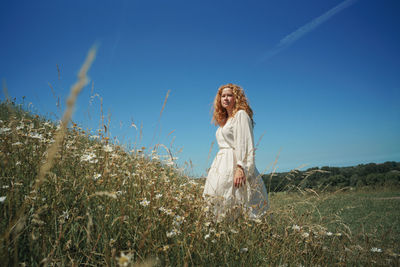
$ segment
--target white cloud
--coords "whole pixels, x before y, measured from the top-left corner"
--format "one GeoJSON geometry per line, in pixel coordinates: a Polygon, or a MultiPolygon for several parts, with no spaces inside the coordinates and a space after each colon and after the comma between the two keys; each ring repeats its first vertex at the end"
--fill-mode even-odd
{"type": "Polygon", "coordinates": [[[268,59],[291,45],[296,41],[319,26],[320,25],[328,20],[338,13],[356,2],[358,0],[346,0],[339,4],[322,15],[314,19],[308,23],[302,26],[295,31],[289,34],[279,41],[275,48],[267,52],[265,56],[262,59],[263,61],[268,59]]]}

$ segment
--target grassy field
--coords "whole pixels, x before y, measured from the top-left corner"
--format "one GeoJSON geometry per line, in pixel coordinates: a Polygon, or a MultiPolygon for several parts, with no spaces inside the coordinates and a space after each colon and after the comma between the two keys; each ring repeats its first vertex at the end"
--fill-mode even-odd
{"type": "Polygon", "coordinates": [[[19,107],[8,102],[0,105],[0,261],[4,266],[11,265],[35,266],[42,265],[57,265],[158,266],[321,266],[350,265],[369,266],[400,265],[399,251],[400,215],[398,207],[400,191],[381,189],[368,189],[361,191],[315,192],[311,190],[270,194],[271,210],[262,218],[253,221],[244,215],[235,220],[215,221],[201,195],[204,185],[203,181],[185,176],[176,167],[173,156],[167,147],[160,145],[150,148],[140,148],[128,149],[111,143],[105,128],[94,131],[87,131],[74,124],[70,128],[66,127],[77,93],[84,83],[85,73],[84,68],[68,102],[68,107],[61,124],[57,125],[40,117],[26,113],[19,107]]]}
{"type": "Polygon", "coordinates": [[[308,223],[313,223],[324,225],[330,233],[348,233],[351,237],[353,241],[365,246],[372,245],[398,253],[400,249],[400,190],[384,188],[365,188],[360,190],[343,190],[335,192],[327,192],[317,195],[309,192],[285,193],[272,193],[271,199],[272,205],[272,210],[280,210],[289,207],[293,209],[297,217],[305,217],[304,220],[308,223]]]}

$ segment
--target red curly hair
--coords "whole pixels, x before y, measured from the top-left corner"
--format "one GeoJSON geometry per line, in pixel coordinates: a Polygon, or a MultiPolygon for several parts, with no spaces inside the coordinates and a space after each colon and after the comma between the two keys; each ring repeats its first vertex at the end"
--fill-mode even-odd
{"type": "Polygon", "coordinates": [[[215,125],[224,126],[228,118],[228,114],[226,109],[222,107],[221,101],[221,97],[223,89],[227,88],[231,88],[233,93],[235,97],[235,106],[233,110],[232,117],[240,110],[244,110],[248,115],[251,119],[253,127],[254,125],[253,116],[253,112],[249,105],[248,101],[243,89],[239,86],[231,83],[229,83],[219,87],[218,91],[215,98],[213,108],[213,116],[212,121],[215,125]]]}

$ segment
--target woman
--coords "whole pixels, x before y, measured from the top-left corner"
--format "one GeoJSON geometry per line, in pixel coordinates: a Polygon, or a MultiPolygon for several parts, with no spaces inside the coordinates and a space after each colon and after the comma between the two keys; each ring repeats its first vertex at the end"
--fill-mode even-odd
{"type": "Polygon", "coordinates": [[[217,218],[224,217],[228,213],[239,210],[235,207],[242,207],[252,219],[261,215],[268,209],[268,199],[265,186],[258,171],[255,166],[255,153],[253,131],[253,113],[242,88],[236,85],[230,83],[220,87],[214,101],[214,105],[213,122],[219,126],[216,133],[216,138],[219,146],[219,150],[209,170],[203,194],[205,198],[213,207],[213,211],[217,218]]]}

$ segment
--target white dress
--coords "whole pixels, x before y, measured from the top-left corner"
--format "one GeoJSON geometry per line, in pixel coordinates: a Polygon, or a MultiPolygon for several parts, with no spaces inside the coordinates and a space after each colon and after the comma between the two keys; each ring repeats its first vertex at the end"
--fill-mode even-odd
{"type": "Polygon", "coordinates": [[[242,206],[251,218],[257,217],[265,213],[268,208],[268,196],[265,186],[259,173],[255,166],[255,154],[252,122],[247,113],[243,110],[239,110],[234,116],[228,120],[224,126],[217,129],[216,138],[219,146],[219,150],[212,164],[207,176],[203,196],[209,203],[212,206],[213,212],[217,217],[223,217],[235,207],[242,206]],[[234,187],[234,175],[237,164],[243,168],[246,179],[246,184],[238,188],[234,187]]]}

